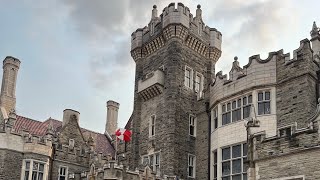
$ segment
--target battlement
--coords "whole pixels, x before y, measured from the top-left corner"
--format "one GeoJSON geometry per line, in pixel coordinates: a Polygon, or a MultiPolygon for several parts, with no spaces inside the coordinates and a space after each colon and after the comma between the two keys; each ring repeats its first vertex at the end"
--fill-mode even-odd
{"type": "Polygon", "coordinates": [[[3,67],[7,65],[12,65],[19,69],[21,61],[20,60],[16,58],[11,56],[7,56],[4,60],[3,63],[3,67]]]}
{"type": "Polygon", "coordinates": [[[214,28],[207,27],[202,19],[202,12],[200,4],[197,6],[196,15],[194,18],[189,9],[181,3],[177,3],[177,9],[175,3],[171,3],[166,7],[164,8],[162,13],[158,18],[157,13],[157,6],[153,6],[152,15],[151,19],[148,25],[143,28],[140,28],[131,34],[131,55],[135,60],[149,55],[162,47],[170,38],[179,38],[188,46],[200,54],[215,61],[220,57],[221,53],[222,34],[214,28]]]}

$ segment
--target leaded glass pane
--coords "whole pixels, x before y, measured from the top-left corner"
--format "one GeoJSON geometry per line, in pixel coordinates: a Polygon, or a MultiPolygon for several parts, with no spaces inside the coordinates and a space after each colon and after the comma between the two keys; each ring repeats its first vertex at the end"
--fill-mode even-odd
{"type": "Polygon", "coordinates": [[[230,180],[230,177],[223,177],[222,180],[230,180]]]}
{"type": "Polygon", "coordinates": [[[230,162],[229,161],[227,162],[223,162],[222,165],[222,175],[225,176],[230,174],[230,162]]]}
{"type": "Polygon", "coordinates": [[[241,144],[239,145],[233,146],[232,149],[232,158],[242,157],[241,156],[241,144]]]}
{"type": "Polygon", "coordinates": [[[39,171],[42,172],[44,171],[44,164],[40,164],[39,167],[39,171]]]}
{"type": "Polygon", "coordinates": [[[236,175],[232,176],[232,180],[241,180],[241,173],[240,175],[236,175]]]}
{"type": "Polygon", "coordinates": [[[264,103],[258,103],[258,115],[260,115],[264,113],[264,103]]]}
{"type": "Polygon", "coordinates": [[[230,147],[222,149],[222,160],[225,160],[230,159],[230,147]]]}
{"type": "Polygon", "coordinates": [[[265,102],[264,105],[264,114],[270,114],[270,102],[265,102]]]}
{"type": "Polygon", "coordinates": [[[265,100],[270,100],[270,92],[265,92],[265,100]]]}
{"type": "Polygon", "coordinates": [[[263,93],[261,92],[259,93],[258,94],[258,101],[263,101],[263,93]]]}
{"type": "MultiPolygon", "coordinates": [[[[232,163],[232,173],[234,174],[241,173],[241,159],[236,159],[238,160],[233,160],[232,163]]],[[[240,177],[241,179],[241,176],[240,177]]]]}
{"type": "Polygon", "coordinates": [[[252,103],[252,95],[249,95],[248,98],[248,102],[249,104],[252,103]]]}
{"type": "Polygon", "coordinates": [[[243,156],[247,156],[247,144],[243,144],[243,156]]]}

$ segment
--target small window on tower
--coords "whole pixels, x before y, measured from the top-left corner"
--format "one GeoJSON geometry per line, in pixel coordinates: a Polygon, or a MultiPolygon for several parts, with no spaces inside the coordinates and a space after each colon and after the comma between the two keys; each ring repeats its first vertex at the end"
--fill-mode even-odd
{"type": "Polygon", "coordinates": [[[190,136],[194,136],[195,138],[196,134],[196,117],[192,115],[189,115],[189,134],[190,136]]]}
{"type": "Polygon", "coordinates": [[[149,122],[149,137],[151,137],[155,136],[155,126],[156,116],[154,115],[152,115],[149,122]]]}
{"type": "Polygon", "coordinates": [[[192,84],[193,78],[193,70],[190,68],[186,66],[185,69],[185,78],[184,82],[185,86],[191,89],[193,89],[193,82],[192,84]]]}

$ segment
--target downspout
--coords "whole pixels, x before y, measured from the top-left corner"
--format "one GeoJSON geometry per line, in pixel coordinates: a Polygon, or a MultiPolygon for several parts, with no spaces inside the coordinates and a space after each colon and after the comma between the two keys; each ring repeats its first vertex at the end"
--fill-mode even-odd
{"type": "Polygon", "coordinates": [[[206,179],[210,180],[211,172],[210,168],[211,156],[211,115],[209,107],[209,102],[206,102],[206,112],[208,116],[208,178],[206,179]]]}

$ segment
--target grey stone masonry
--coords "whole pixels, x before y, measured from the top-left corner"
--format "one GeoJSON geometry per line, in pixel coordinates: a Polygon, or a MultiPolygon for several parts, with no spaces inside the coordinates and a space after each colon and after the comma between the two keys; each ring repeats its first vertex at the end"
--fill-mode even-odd
{"type": "Polygon", "coordinates": [[[200,4],[195,17],[190,13],[190,10],[179,2],[176,10],[173,2],[164,9],[162,14],[158,18],[156,6],[154,7],[151,20],[148,26],[142,29],[137,29],[132,35],[131,54],[136,63],[134,109],[132,117],[132,131],[133,131],[131,147],[127,157],[131,169],[143,166],[142,161],[143,157],[156,153],[160,153],[160,172],[157,176],[176,176],[182,179],[206,179],[208,171],[208,123],[209,119],[206,110],[206,102],[209,102],[208,96],[204,95],[199,99],[199,94],[208,93],[206,89],[211,81],[213,69],[212,65],[217,61],[221,54],[221,33],[214,28],[210,28],[203,23],[200,4]],[[138,81],[159,69],[164,72],[163,91],[151,98],[141,98],[138,92],[138,81]],[[185,86],[185,71],[186,67],[192,68],[192,76],[195,78],[197,73],[202,75],[203,79],[201,92],[196,93],[194,84],[190,87],[185,86]],[[188,155],[196,156],[196,177],[188,177],[188,155]],[[189,119],[190,115],[196,117],[196,136],[189,135],[189,119]],[[150,136],[150,122],[151,116],[155,116],[155,132],[154,136],[150,136]]]}
{"type": "Polygon", "coordinates": [[[320,69],[313,60],[312,52],[309,40],[305,39],[300,42],[300,47],[294,51],[293,56],[291,60],[289,54],[279,55],[277,61],[277,87],[276,91],[277,95],[277,113],[278,127],[286,126],[291,125],[297,121],[298,127],[303,127],[307,124],[306,120],[311,117],[316,107],[316,99],[317,77],[316,72],[320,69]]]}

